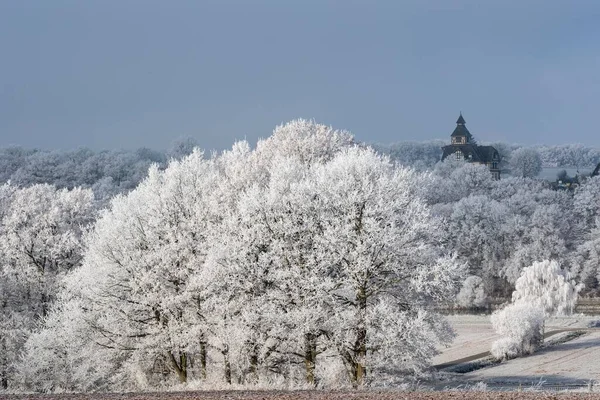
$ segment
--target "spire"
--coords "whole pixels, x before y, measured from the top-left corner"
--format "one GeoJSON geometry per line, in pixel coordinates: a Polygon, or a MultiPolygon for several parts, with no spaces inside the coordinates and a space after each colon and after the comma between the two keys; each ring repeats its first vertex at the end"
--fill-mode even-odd
{"type": "Polygon", "coordinates": [[[466,123],[463,117],[461,112],[456,122],[457,126],[456,127],[451,135],[452,139],[452,144],[466,144],[472,142],[472,136],[468,130],[465,125],[466,123]]]}

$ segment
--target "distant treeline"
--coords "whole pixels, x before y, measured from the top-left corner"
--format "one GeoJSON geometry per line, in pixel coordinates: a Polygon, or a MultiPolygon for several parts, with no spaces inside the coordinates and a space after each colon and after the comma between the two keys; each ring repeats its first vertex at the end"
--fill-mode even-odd
{"type": "MultiPolygon", "coordinates": [[[[169,150],[158,151],[143,147],[135,150],[113,150],[95,151],[88,148],[80,148],[72,150],[49,150],[29,149],[17,146],[0,148],[0,184],[10,181],[15,186],[26,187],[36,184],[50,184],[60,188],[71,189],[75,187],[91,188],[98,200],[107,200],[119,193],[125,193],[133,189],[146,177],[150,165],[158,164],[160,169],[165,168],[170,158],[180,159],[191,153],[194,147],[200,145],[191,138],[176,140],[169,150]]],[[[432,169],[441,158],[441,147],[448,143],[442,140],[421,141],[408,141],[386,144],[377,143],[372,145],[377,151],[388,155],[399,164],[421,170],[432,169]]],[[[600,161],[600,149],[577,144],[548,146],[531,146],[540,154],[544,167],[561,167],[594,168],[600,161]]],[[[498,142],[490,144],[496,147],[503,159],[502,167],[507,166],[513,151],[523,146],[498,142]]]]}
{"type": "Polygon", "coordinates": [[[191,153],[198,144],[191,138],[176,140],[168,151],[158,151],[143,147],[135,150],[113,150],[95,151],[88,148],[80,148],[72,150],[49,150],[29,149],[17,146],[0,148],[0,184],[10,181],[14,185],[21,187],[26,187],[37,184],[50,184],[60,188],[71,189],[75,187],[92,188],[97,199],[106,200],[119,193],[125,193],[136,187],[147,175],[150,165],[157,163],[162,170],[171,158],[179,159],[191,153]]]}
{"type": "MultiPolygon", "coordinates": [[[[441,158],[442,154],[441,147],[448,144],[446,140],[418,141],[406,141],[389,144],[376,143],[371,145],[380,152],[387,154],[394,160],[403,165],[413,167],[419,170],[431,169],[441,158]]],[[[543,145],[527,146],[537,151],[540,155],[544,167],[594,168],[600,161],[600,149],[579,144],[565,144],[563,145],[543,145]]],[[[493,146],[499,151],[505,166],[509,161],[513,151],[526,146],[499,142],[487,143],[493,146]]]]}

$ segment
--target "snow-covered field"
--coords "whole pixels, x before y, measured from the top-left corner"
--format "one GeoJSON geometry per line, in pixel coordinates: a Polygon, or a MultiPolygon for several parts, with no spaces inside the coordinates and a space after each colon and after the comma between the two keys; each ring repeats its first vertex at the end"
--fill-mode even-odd
{"type": "Polygon", "coordinates": [[[464,375],[466,379],[475,381],[498,382],[529,382],[542,380],[551,383],[584,383],[591,380],[600,382],[600,332],[590,332],[571,341],[546,348],[528,357],[519,358],[468,373],[464,375]]]}
{"type": "Polygon", "coordinates": [[[492,328],[489,315],[456,315],[454,316],[449,316],[448,319],[457,335],[453,342],[449,347],[440,349],[441,353],[432,360],[434,365],[445,363],[472,355],[490,350],[492,342],[500,337],[492,328]]]}
{"type": "MultiPolygon", "coordinates": [[[[545,348],[530,356],[515,359],[460,375],[459,379],[473,383],[482,381],[491,384],[520,384],[526,385],[536,382],[546,382],[546,384],[564,384],[577,383],[582,384],[591,380],[600,385],[600,331],[592,331],[570,341],[545,348]]],[[[492,329],[488,316],[461,315],[459,316],[450,316],[449,319],[457,334],[457,338],[451,346],[445,349],[441,349],[442,353],[434,359],[434,364],[440,364],[489,350],[493,341],[499,337],[492,329]]],[[[546,325],[546,331],[568,328],[587,328],[589,324],[600,319],[600,316],[578,316],[549,319],[546,325]]]]}

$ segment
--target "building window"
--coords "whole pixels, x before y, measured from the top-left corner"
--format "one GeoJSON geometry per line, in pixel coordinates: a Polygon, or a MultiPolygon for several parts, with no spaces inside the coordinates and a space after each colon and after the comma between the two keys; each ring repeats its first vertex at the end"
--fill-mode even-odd
{"type": "Polygon", "coordinates": [[[457,160],[464,160],[464,158],[463,153],[459,150],[455,152],[456,161],[457,160]]]}
{"type": "Polygon", "coordinates": [[[492,165],[492,169],[498,169],[498,164],[497,162],[493,162],[492,165]]]}

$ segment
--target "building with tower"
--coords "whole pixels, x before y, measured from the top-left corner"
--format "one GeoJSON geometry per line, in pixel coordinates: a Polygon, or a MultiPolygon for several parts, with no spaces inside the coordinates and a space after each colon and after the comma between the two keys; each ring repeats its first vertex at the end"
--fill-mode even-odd
{"type": "Polygon", "coordinates": [[[497,150],[492,146],[479,146],[473,138],[466,126],[466,122],[461,113],[456,123],[457,125],[451,135],[451,144],[442,147],[442,161],[449,157],[454,159],[486,165],[495,179],[500,179],[500,171],[499,166],[500,160],[500,156],[497,150]]]}

